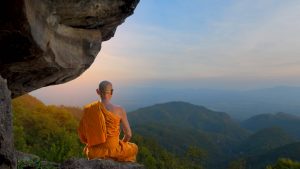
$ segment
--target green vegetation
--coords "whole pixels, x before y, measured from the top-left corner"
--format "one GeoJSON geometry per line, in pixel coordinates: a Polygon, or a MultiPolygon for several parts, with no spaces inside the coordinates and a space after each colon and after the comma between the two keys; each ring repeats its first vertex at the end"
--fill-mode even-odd
{"type": "MultiPolygon", "coordinates": [[[[182,102],[168,102],[170,103],[159,104],[143,108],[129,113],[128,116],[132,124],[134,131],[148,138],[154,138],[161,145],[169,151],[181,157],[187,157],[189,160],[206,168],[254,169],[264,169],[268,164],[273,163],[280,157],[292,157],[297,160],[300,158],[300,151],[297,144],[290,144],[297,141],[285,128],[275,127],[264,128],[252,134],[248,131],[242,128],[225,113],[217,112],[209,110],[204,107],[182,102]],[[195,160],[191,157],[188,157],[186,153],[188,148],[190,144],[206,153],[205,156],[195,160]]],[[[280,112],[276,117],[288,120],[288,122],[297,121],[297,117],[288,115],[280,112]]],[[[295,128],[299,127],[300,123],[292,123],[295,128]]],[[[256,121],[252,121],[251,125],[255,126],[256,121]]]]}
{"type": "MultiPolygon", "coordinates": [[[[287,158],[295,160],[300,161],[300,142],[295,142],[297,143],[293,143],[282,146],[265,152],[257,155],[247,157],[246,159],[247,161],[247,169],[265,169],[265,167],[269,164],[275,163],[277,160],[278,159],[283,158],[287,158]]],[[[278,138],[278,140],[280,139],[282,138],[278,138]]]]}
{"type": "Polygon", "coordinates": [[[276,163],[277,164],[267,166],[266,169],[300,169],[300,162],[294,161],[289,159],[283,158],[279,159],[276,163]]]}
{"type": "MultiPolygon", "coordinates": [[[[277,169],[285,164],[298,164],[287,160],[278,161],[275,165],[276,160],[284,157],[295,160],[300,160],[300,142],[293,138],[284,128],[278,127],[264,128],[252,134],[248,131],[242,128],[225,113],[216,112],[203,107],[181,102],[171,102],[164,104],[159,104],[128,113],[128,115],[134,134],[132,141],[136,143],[139,147],[138,162],[145,165],[149,169],[201,169],[205,168],[232,169],[266,169],[266,165],[271,169],[277,169]]],[[[23,96],[13,100],[13,120],[15,148],[20,151],[27,153],[38,155],[41,161],[61,162],[72,157],[84,157],[82,150],[84,145],[79,140],[77,133],[77,128],[82,112],[81,108],[61,106],[47,106],[34,97],[27,95],[23,96]]],[[[32,161],[26,164],[20,161],[18,164],[19,168],[25,165],[33,165],[37,168],[41,165],[40,161],[32,161]]],[[[293,121],[291,117],[286,115],[280,114],[280,116],[293,121]]],[[[253,127],[256,122],[252,120],[253,127]]]]}
{"type": "Polygon", "coordinates": [[[300,117],[298,116],[293,115],[285,113],[277,113],[275,114],[262,114],[254,116],[242,122],[242,126],[245,128],[255,132],[265,128],[275,127],[279,127],[283,129],[289,134],[294,137],[298,139],[300,139],[300,117]]]}
{"type": "Polygon", "coordinates": [[[175,155],[169,152],[160,146],[152,139],[147,138],[147,139],[137,134],[135,134],[132,140],[134,142],[139,146],[139,153],[137,159],[140,163],[144,164],[147,169],[203,169],[203,167],[197,163],[196,164],[193,160],[197,159],[201,159],[203,155],[202,151],[201,151],[195,147],[190,147],[189,152],[187,152],[187,156],[183,158],[176,157],[175,155]],[[188,157],[193,157],[193,159],[192,159],[188,157]]]}
{"type": "Polygon", "coordinates": [[[229,163],[228,169],[246,169],[246,160],[242,158],[239,158],[239,159],[232,161],[229,163]]]}
{"type": "Polygon", "coordinates": [[[75,156],[78,157],[82,156],[81,150],[83,149],[83,145],[80,142],[77,135],[77,130],[78,122],[70,112],[66,109],[61,107],[53,106],[47,106],[38,100],[28,95],[24,95],[16,99],[14,99],[12,103],[13,107],[13,121],[14,137],[15,145],[16,149],[23,152],[30,153],[38,155],[42,159],[56,162],[60,162],[75,156]]]}
{"type": "MultiPolygon", "coordinates": [[[[80,108],[60,106],[47,106],[45,105],[37,99],[29,95],[25,95],[13,100],[14,139],[15,143],[14,143],[17,150],[28,153],[38,155],[43,160],[57,162],[61,162],[72,157],[83,157],[82,150],[84,145],[80,143],[76,130],[82,113],[80,108]]],[[[146,139],[140,135],[135,134],[132,140],[134,142],[139,146],[138,162],[145,165],[149,169],[202,169],[202,167],[192,161],[190,161],[188,157],[192,157],[196,159],[204,154],[194,147],[191,147],[187,157],[180,158],[160,146],[153,139],[146,139]]],[[[30,161],[18,161],[18,168],[23,168],[26,166],[33,166],[36,168],[41,168],[41,160],[32,160],[30,161]]]]}
{"type": "Polygon", "coordinates": [[[195,105],[183,102],[170,102],[163,104],[159,104],[136,110],[136,111],[128,113],[128,116],[132,127],[135,132],[140,134],[145,137],[155,138],[157,142],[169,151],[182,157],[186,157],[185,153],[191,145],[205,152],[205,160],[193,160],[195,164],[202,165],[207,168],[220,168],[220,164],[224,165],[234,154],[233,147],[246,138],[250,133],[242,128],[225,113],[213,111],[205,108],[205,107],[195,105]]]}
{"type": "Polygon", "coordinates": [[[295,142],[297,141],[286,132],[282,129],[278,127],[273,127],[271,128],[266,128],[259,131],[250,136],[241,143],[237,148],[239,154],[245,154],[249,156],[253,155],[257,155],[256,156],[260,154],[279,147],[295,142]]]}
{"type": "Polygon", "coordinates": [[[200,129],[207,132],[221,134],[238,139],[247,137],[249,133],[245,129],[241,128],[239,124],[232,120],[228,114],[222,112],[218,112],[210,110],[202,106],[194,105],[189,103],[183,102],[167,102],[169,103],[159,104],[139,109],[135,111],[128,113],[132,124],[136,126],[147,124],[160,124],[168,125],[176,127],[194,129],[200,129]]]}
{"type": "Polygon", "coordinates": [[[51,164],[47,163],[41,163],[43,162],[39,159],[32,159],[30,160],[18,161],[17,164],[17,169],[30,169],[28,168],[33,169],[56,169],[59,167],[55,165],[50,163],[51,164]]]}

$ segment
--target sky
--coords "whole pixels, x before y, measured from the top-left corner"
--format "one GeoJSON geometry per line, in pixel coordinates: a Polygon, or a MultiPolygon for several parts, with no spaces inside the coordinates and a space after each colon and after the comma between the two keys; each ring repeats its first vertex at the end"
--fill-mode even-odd
{"type": "Polygon", "coordinates": [[[30,93],[48,104],[83,105],[97,98],[95,91],[100,81],[105,80],[112,81],[116,90],[122,90],[138,88],[151,88],[155,87],[168,88],[187,88],[245,89],[270,87],[286,85],[291,86],[300,86],[300,1],[292,0],[193,0],[186,1],[180,0],[165,1],[158,0],[141,0],[132,16],[128,17],[123,24],[118,27],[114,37],[102,44],[102,48],[92,66],[78,78],[65,84],[46,87],[30,93]]]}

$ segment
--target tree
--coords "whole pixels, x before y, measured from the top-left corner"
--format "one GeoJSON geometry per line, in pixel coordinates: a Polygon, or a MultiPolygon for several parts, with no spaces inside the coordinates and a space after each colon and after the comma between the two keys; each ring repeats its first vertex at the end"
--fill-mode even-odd
{"type": "Polygon", "coordinates": [[[229,169],[246,169],[246,160],[241,158],[230,162],[228,168],[229,169]]]}
{"type": "Polygon", "coordinates": [[[24,95],[13,100],[12,104],[13,106],[13,120],[14,138],[14,142],[16,149],[20,151],[37,155],[41,157],[41,159],[56,162],[60,162],[72,157],[82,157],[83,144],[81,144],[77,135],[77,130],[78,122],[74,116],[70,112],[66,107],[48,106],[45,105],[41,102],[33,97],[28,95],[24,95]]]}
{"type": "Polygon", "coordinates": [[[280,158],[276,163],[272,165],[269,165],[265,168],[268,169],[300,169],[300,162],[294,161],[290,159],[286,158],[280,158]]]}
{"type": "Polygon", "coordinates": [[[196,169],[200,169],[204,168],[202,167],[204,164],[205,159],[206,161],[207,156],[207,152],[199,147],[197,146],[189,146],[186,150],[185,156],[186,162],[187,160],[190,164],[190,166],[196,169]]]}

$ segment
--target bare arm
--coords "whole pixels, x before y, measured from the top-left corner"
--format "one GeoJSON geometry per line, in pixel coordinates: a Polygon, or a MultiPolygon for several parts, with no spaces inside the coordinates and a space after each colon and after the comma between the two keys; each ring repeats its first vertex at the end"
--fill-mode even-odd
{"type": "Polygon", "coordinates": [[[124,134],[124,136],[122,140],[125,142],[129,141],[131,139],[132,135],[131,129],[127,118],[127,115],[124,109],[122,108],[121,107],[122,112],[122,116],[121,121],[122,127],[124,134]]]}

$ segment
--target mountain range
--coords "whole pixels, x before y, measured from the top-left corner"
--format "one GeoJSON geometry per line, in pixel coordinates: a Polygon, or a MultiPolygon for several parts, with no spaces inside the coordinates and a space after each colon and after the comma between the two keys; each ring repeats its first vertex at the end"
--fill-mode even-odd
{"type": "Polygon", "coordinates": [[[190,146],[196,146],[208,154],[207,166],[214,168],[217,163],[225,163],[228,159],[226,155],[233,153],[232,147],[240,141],[248,136],[249,132],[239,126],[239,124],[233,120],[226,113],[213,111],[201,106],[194,105],[189,103],[181,102],[167,102],[169,103],[159,104],[139,109],[135,111],[128,113],[128,117],[131,123],[131,125],[134,131],[144,136],[153,138],[170,151],[176,154],[183,155],[186,149],[190,146]]]}
{"type": "Polygon", "coordinates": [[[273,149],[268,151],[262,154],[248,157],[246,158],[247,164],[247,169],[265,169],[265,166],[272,163],[282,157],[291,159],[295,160],[300,161],[300,142],[296,142],[294,143],[289,144],[273,149]]]}
{"type": "Polygon", "coordinates": [[[300,116],[293,115],[291,114],[285,113],[279,112],[281,113],[269,114],[262,114],[254,116],[242,122],[241,121],[241,126],[244,128],[249,130],[255,132],[262,129],[272,127],[279,127],[283,129],[288,133],[298,139],[300,139],[300,116]]]}
{"type": "Polygon", "coordinates": [[[239,123],[231,118],[227,113],[214,111],[204,107],[184,102],[180,102],[176,101],[145,107],[128,113],[128,117],[132,126],[133,131],[147,138],[152,138],[158,141],[158,143],[170,151],[176,154],[182,155],[189,146],[195,146],[207,154],[204,165],[206,168],[219,169],[225,169],[231,161],[242,158],[246,160],[247,167],[250,168],[253,166],[260,168],[265,164],[275,162],[280,157],[293,157],[294,160],[300,160],[300,157],[292,156],[294,154],[300,154],[298,149],[293,150],[292,148],[282,154],[282,147],[296,143],[299,139],[297,131],[300,126],[299,117],[292,114],[282,113],[263,115],[258,115],[239,123]],[[278,155],[273,157],[271,152],[278,155]]]}
{"type": "Polygon", "coordinates": [[[228,113],[233,118],[241,121],[256,115],[266,113],[283,112],[296,115],[300,115],[300,87],[284,86],[280,86],[269,88],[245,90],[208,89],[206,88],[180,88],[146,87],[132,86],[118,92],[118,94],[114,97],[114,101],[124,106],[127,110],[132,111],[139,108],[159,103],[163,103],[173,101],[183,101],[198,105],[202,105],[212,110],[224,112],[228,113]]]}
{"type": "MultiPolygon", "coordinates": [[[[157,168],[162,168],[164,162],[174,166],[195,166],[187,168],[194,168],[197,164],[199,168],[212,169],[232,169],[229,164],[233,162],[248,169],[265,169],[266,165],[273,163],[279,158],[285,157],[293,160],[300,161],[300,140],[299,135],[300,121],[300,117],[287,113],[273,113],[257,115],[240,122],[235,120],[228,114],[221,111],[215,111],[202,106],[180,101],[173,101],[164,103],[156,104],[128,112],[128,116],[134,135],[133,141],[139,144],[140,148],[140,153],[138,158],[147,166],[157,168]]],[[[82,114],[82,110],[76,107],[58,106],[47,106],[37,99],[28,95],[13,100],[15,136],[19,136],[16,139],[16,147],[24,151],[29,151],[32,146],[33,152],[51,160],[55,159],[57,160],[67,158],[64,154],[71,152],[74,154],[81,154],[82,149],[76,134],[76,125],[82,114]],[[33,148],[32,143],[37,145],[50,144],[54,144],[53,141],[43,143],[44,138],[52,139],[56,140],[54,147],[69,147],[68,152],[61,152],[59,156],[57,154],[61,150],[51,148],[46,150],[39,148],[33,148]],[[77,147],[72,149],[71,145],[77,147]],[[67,141],[72,144],[64,143],[67,141]],[[41,119],[43,123],[38,122],[41,119]]]]}

